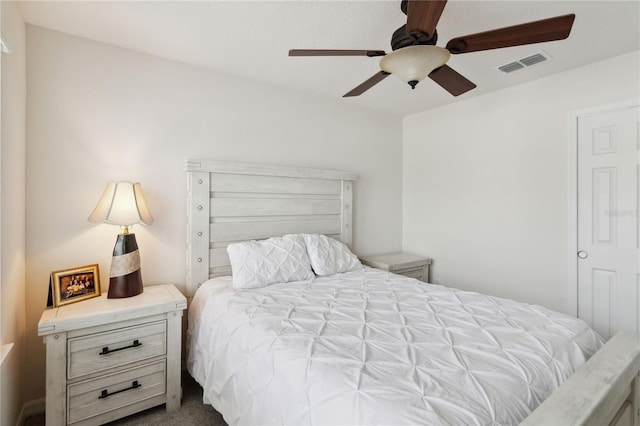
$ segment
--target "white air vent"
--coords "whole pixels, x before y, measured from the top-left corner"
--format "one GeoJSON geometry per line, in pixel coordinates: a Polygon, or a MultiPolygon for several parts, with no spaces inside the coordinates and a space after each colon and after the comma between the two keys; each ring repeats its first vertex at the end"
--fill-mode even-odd
{"type": "Polygon", "coordinates": [[[499,70],[505,73],[509,73],[523,68],[526,66],[518,62],[514,62],[498,67],[499,70]]]}
{"type": "Polygon", "coordinates": [[[498,67],[498,71],[499,70],[505,73],[509,73],[543,62],[552,59],[550,55],[543,51],[539,52],[529,56],[507,64],[498,67]]]}

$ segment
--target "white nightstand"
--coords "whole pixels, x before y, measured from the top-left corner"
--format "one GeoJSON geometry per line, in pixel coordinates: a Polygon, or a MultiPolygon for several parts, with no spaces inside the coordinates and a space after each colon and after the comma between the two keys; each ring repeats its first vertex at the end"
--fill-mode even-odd
{"type": "Polygon", "coordinates": [[[187,307],[186,298],[172,285],[145,286],[143,294],[128,298],[108,299],[106,293],[99,297],[47,310],[43,313],[38,325],[38,334],[45,337],[46,350],[46,425],[87,425],[102,424],[165,403],[167,411],[177,410],[180,406],[181,332],[182,311],[187,307]]]}
{"type": "Polygon", "coordinates": [[[362,256],[360,259],[363,264],[379,269],[410,277],[416,278],[425,282],[430,282],[430,266],[433,260],[426,257],[400,252],[392,253],[368,256],[362,256]]]}

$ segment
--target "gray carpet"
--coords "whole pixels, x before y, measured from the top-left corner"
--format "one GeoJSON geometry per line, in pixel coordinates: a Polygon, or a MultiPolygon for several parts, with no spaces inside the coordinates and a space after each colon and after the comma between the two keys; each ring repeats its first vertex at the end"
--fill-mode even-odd
{"type": "MultiPolygon", "coordinates": [[[[225,426],[227,425],[220,414],[212,407],[202,402],[202,389],[189,374],[185,372],[182,376],[182,386],[183,396],[180,410],[173,413],[166,413],[164,405],[149,409],[140,413],[109,423],[108,426],[171,426],[175,425],[186,426],[225,426]]],[[[44,419],[44,414],[27,419],[26,426],[42,426],[45,424],[44,419]]]]}

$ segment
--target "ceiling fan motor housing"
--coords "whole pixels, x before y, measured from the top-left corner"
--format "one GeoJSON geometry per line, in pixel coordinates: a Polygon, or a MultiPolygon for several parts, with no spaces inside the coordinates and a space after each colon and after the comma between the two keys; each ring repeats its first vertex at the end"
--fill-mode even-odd
{"type": "Polygon", "coordinates": [[[410,34],[406,34],[406,24],[396,30],[393,34],[391,40],[391,46],[394,51],[408,46],[421,45],[436,45],[438,37],[437,31],[434,31],[433,37],[429,38],[425,33],[418,31],[414,31],[410,34]]]}

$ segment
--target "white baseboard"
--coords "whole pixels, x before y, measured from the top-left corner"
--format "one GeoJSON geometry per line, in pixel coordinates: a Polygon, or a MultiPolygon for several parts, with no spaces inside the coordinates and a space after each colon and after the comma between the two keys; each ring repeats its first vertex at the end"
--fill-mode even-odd
{"type": "Polygon", "coordinates": [[[40,414],[45,413],[46,403],[46,398],[41,398],[36,400],[30,401],[24,404],[21,411],[17,421],[17,426],[24,426],[28,417],[40,414]]]}

